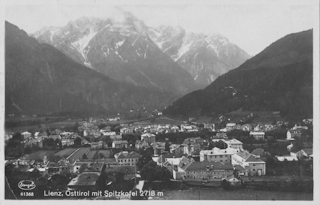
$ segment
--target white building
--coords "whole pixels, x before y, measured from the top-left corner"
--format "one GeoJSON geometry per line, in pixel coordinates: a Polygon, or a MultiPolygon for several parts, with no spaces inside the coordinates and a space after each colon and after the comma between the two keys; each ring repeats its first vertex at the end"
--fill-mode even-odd
{"type": "Polygon", "coordinates": [[[266,173],[266,163],[254,155],[246,151],[243,151],[232,155],[232,165],[236,166],[237,165],[238,165],[245,169],[245,175],[248,176],[258,176],[265,175],[266,173]]]}

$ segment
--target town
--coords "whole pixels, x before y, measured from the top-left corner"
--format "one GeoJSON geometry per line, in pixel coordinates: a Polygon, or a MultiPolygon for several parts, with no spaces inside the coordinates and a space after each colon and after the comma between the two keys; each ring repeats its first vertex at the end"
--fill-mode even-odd
{"type": "MultiPolygon", "coordinates": [[[[242,121],[232,122],[224,116],[220,117],[218,122],[212,122],[211,118],[196,119],[190,118],[186,121],[171,120],[159,113],[156,118],[123,124],[119,117],[106,119],[89,117],[85,120],[74,123],[74,126],[67,128],[44,128],[38,125],[38,130],[19,132],[6,132],[5,137],[5,166],[6,186],[16,198],[29,199],[18,186],[19,181],[33,181],[37,187],[32,190],[34,198],[52,198],[57,199],[62,197],[50,193],[58,192],[67,193],[63,197],[80,197],[89,198],[93,196],[70,194],[79,191],[105,192],[120,191],[133,193],[137,191],[142,194],[135,196],[112,196],[107,199],[151,199],[163,196],[162,190],[182,190],[194,187],[222,188],[226,191],[237,189],[250,189],[274,191],[313,192],[313,155],[312,148],[313,130],[312,119],[307,119],[295,124],[278,120],[271,123],[249,123],[242,121]],[[156,193],[152,195],[143,193],[148,190],[156,193]]],[[[253,117],[250,113],[247,118],[253,117]]],[[[103,194],[100,198],[106,198],[103,194]]]]}

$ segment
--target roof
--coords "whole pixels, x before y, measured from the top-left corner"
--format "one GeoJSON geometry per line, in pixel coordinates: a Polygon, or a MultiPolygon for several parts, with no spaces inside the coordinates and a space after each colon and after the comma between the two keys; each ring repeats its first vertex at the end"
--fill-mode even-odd
{"type": "Polygon", "coordinates": [[[103,162],[84,162],[86,163],[81,163],[80,168],[80,172],[101,172],[102,168],[103,168],[104,164],[103,162]]]}
{"type": "Polygon", "coordinates": [[[108,168],[106,168],[105,173],[118,173],[131,174],[136,172],[136,168],[133,166],[112,166],[108,168]]]}
{"type": "Polygon", "coordinates": [[[213,170],[233,170],[233,166],[230,164],[225,164],[221,162],[212,162],[205,161],[201,162],[193,162],[188,166],[184,169],[187,171],[200,170],[206,170],[208,165],[211,169],[211,165],[213,166],[213,170]]]}
{"type": "Polygon", "coordinates": [[[311,155],[313,154],[313,149],[311,148],[307,149],[302,149],[306,154],[311,155]]]}
{"type": "Polygon", "coordinates": [[[255,149],[250,153],[252,154],[260,156],[264,151],[265,150],[261,148],[257,148],[255,149]]]}
{"type": "Polygon", "coordinates": [[[239,171],[245,171],[245,167],[244,169],[243,167],[239,165],[235,165],[234,168],[239,171]]]}
{"type": "Polygon", "coordinates": [[[94,186],[99,178],[100,177],[100,173],[94,172],[85,172],[83,173],[82,173],[77,177],[73,179],[69,182],[68,186],[94,186]]]}
{"type": "Polygon", "coordinates": [[[116,154],[115,153],[115,158],[121,159],[128,158],[139,158],[142,156],[138,153],[133,151],[129,153],[126,151],[122,151],[124,152],[120,152],[116,154]]]}
{"type": "Polygon", "coordinates": [[[233,144],[244,144],[242,142],[238,140],[233,138],[234,139],[229,140],[225,140],[226,143],[233,144]]]}
{"type": "Polygon", "coordinates": [[[246,151],[242,151],[242,152],[237,153],[237,155],[246,160],[247,159],[252,155],[250,153],[246,151]]]}
{"type": "Polygon", "coordinates": [[[260,159],[255,157],[256,156],[250,155],[246,160],[246,162],[252,162],[265,163],[264,161],[260,159]]]}
{"type": "Polygon", "coordinates": [[[257,131],[252,131],[248,134],[253,135],[265,135],[265,132],[257,131]]]}
{"type": "Polygon", "coordinates": [[[113,141],[114,144],[127,144],[129,142],[126,140],[121,140],[117,141],[113,141]]]}
{"type": "Polygon", "coordinates": [[[183,156],[187,156],[186,154],[182,154],[178,153],[179,154],[168,153],[170,154],[161,154],[159,158],[158,157],[158,161],[159,163],[163,163],[167,160],[165,159],[171,158],[169,159],[174,158],[182,158],[183,156]]]}

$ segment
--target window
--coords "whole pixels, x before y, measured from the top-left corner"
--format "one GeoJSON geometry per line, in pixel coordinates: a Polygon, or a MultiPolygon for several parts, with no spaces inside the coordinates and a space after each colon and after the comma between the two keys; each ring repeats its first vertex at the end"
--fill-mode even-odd
{"type": "Polygon", "coordinates": [[[220,158],[222,158],[222,155],[220,155],[220,158]]]}
{"type": "Polygon", "coordinates": [[[252,170],[255,171],[255,169],[252,170]]]}

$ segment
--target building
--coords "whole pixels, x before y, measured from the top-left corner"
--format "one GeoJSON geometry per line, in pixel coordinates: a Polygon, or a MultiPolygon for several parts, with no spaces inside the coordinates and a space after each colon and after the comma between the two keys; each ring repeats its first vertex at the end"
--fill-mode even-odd
{"type": "Polygon", "coordinates": [[[205,180],[222,180],[227,178],[233,175],[234,170],[232,165],[230,164],[226,164],[219,162],[210,162],[206,161],[202,162],[197,162],[191,161],[184,166],[182,167],[175,167],[173,171],[173,177],[174,179],[187,180],[193,180],[197,181],[198,180],[200,181],[205,180]]]}
{"type": "Polygon", "coordinates": [[[167,163],[174,165],[179,165],[182,158],[186,156],[187,155],[177,154],[173,154],[169,153],[171,154],[162,154],[158,157],[157,162],[157,163],[159,166],[163,166],[166,162],[167,163]]]}
{"type": "Polygon", "coordinates": [[[32,134],[30,132],[26,131],[20,134],[24,137],[24,141],[25,140],[31,137],[32,134]]]}
{"type": "Polygon", "coordinates": [[[131,166],[135,166],[138,160],[141,156],[141,155],[136,152],[133,151],[129,153],[127,151],[124,151],[120,152],[114,155],[117,163],[120,165],[126,166],[125,165],[131,166]]]}
{"type": "Polygon", "coordinates": [[[200,162],[205,161],[214,162],[212,161],[219,162],[227,163],[231,164],[231,157],[232,155],[237,153],[240,152],[240,149],[236,149],[232,148],[222,149],[215,147],[211,150],[201,150],[200,153],[200,162]]]}
{"type": "Polygon", "coordinates": [[[252,131],[248,134],[250,134],[250,136],[252,136],[257,140],[264,140],[265,134],[265,132],[259,131],[252,131]]]}
{"type": "Polygon", "coordinates": [[[115,148],[127,148],[128,147],[128,143],[127,140],[120,140],[118,141],[113,141],[112,143],[112,147],[115,148]]]}
{"type": "Polygon", "coordinates": [[[91,142],[91,149],[102,149],[104,146],[104,142],[103,141],[99,141],[97,142],[91,142]]]}
{"type": "Polygon", "coordinates": [[[243,151],[232,155],[232,165],[239,165],[245,169],[245,175],[248,176],[258,176],[265,175],[266,173],[266,163],[262,160],[254,155],[246,151],[243,151]]]}
{"type": "Polygon", "coordinates": [[[302,134],[301,130],[297,129],[295,130],[288,130],[287,133],[287,140],[294,140],[297,136],[299,139],[302,135],[302,134]]]}
{"type": "Polygon", "coordinates": [[[135,143],[136,150],[137,149],[143,149],[149,146],[149,145],[146,141],[142,140],[141,142],[141,140],[137,140],[135,143]]]}
{"type": "Polygon", "coordinates": [[[243,143],[240,141],[236,139],[233,139],[229,140],[224,140],[224,141],[228,146],[229,148],[238,149],[243,149],[243,143]]]}
{"type": "Polygon", "coordinates": [[[141,142],[143,140],[150,144],[155,142],[155,135],[150,133],[144,133],[146,134],[142,134],[141,137],[141,142]]]}
{"type": "Polygon", "coordinates": [[[61,141],[62,146],[70,146],[74,144],[74,139],[67,137],[69,138],[62,138],[61,141]]]}
{"type": "Polygon", "coordinates": [[[226,130],[228,131],[232,131],[230,130],[236,129],[236,123],[227,123],[226,126],[226,130]]]}

